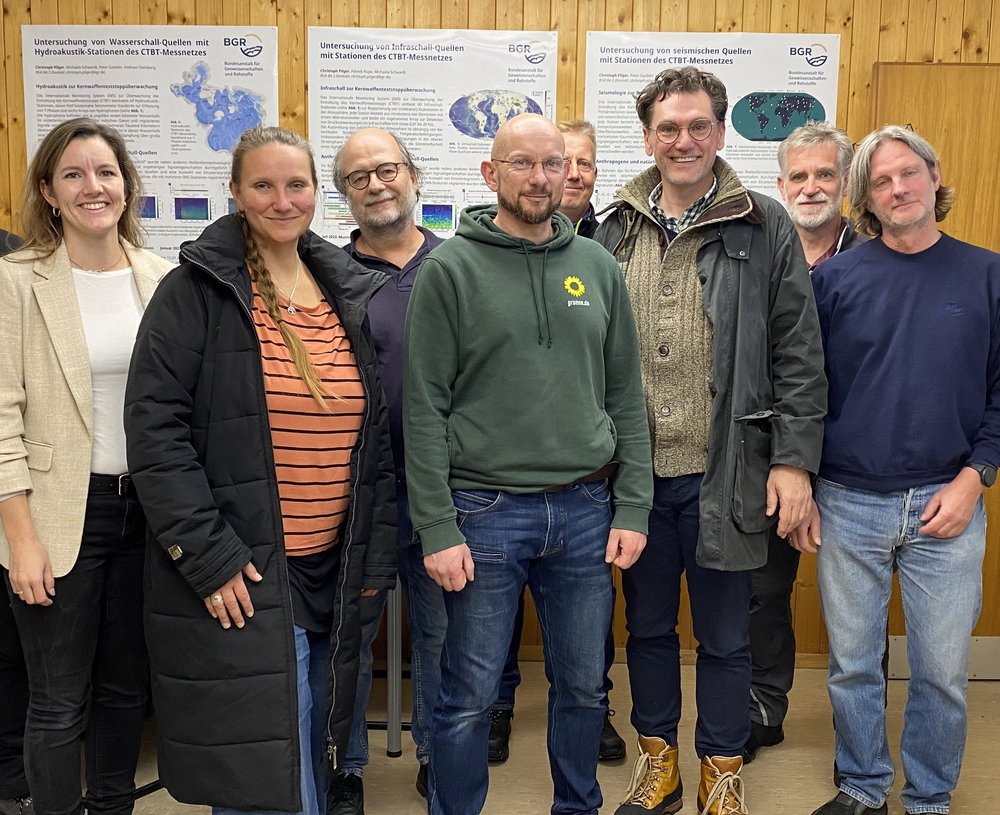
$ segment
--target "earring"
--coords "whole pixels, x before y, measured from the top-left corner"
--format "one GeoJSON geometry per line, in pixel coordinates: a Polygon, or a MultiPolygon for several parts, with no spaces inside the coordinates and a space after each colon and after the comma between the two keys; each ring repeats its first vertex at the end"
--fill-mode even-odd
{"type": "Polygon", "coordinates": [[[61,217],[61,211],[60,209],[56,207],[52,207],[52,211],[53,215],[57,219],[61,217]]]}

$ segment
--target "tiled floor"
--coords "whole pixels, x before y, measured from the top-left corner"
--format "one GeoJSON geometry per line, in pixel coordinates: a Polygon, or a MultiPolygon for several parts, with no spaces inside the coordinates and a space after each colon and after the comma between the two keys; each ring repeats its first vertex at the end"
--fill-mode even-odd
{"type": "MultiPolygon", "coordinates": [[[[830,711],[825,689],[825,670],[798,669],[789,718],[785,723],[786,741],[777,748],[762,751],[743,772],[751,815],[807,815],[835,794],[831,779],[833,738],[830,711]]],[[[485,815],[546,815],[551,804],[551,787],[545,750],[546,684],[540,663],[523,663],[509,761],[493,767],[485,815]]],[[[962,776],[952,804],[951,815],[996,815],[1000,810],[1000,773],[995,762],[1000,754],[1000,682],[972,682],[969,687],[969,736],[962,776]]],[[[385,757],[385,731],[370,731],[372,757],[365,778],[367,815],[422,815],[427,807],[414,788],[416,765],[408,732],[403,734],[404,756],[397,759],[385,757]]],[[[625,665],[614,665],[612,703],[617,712],[615,723],[630,745],[626,762],[599,767],[599,776],[605,799],[602,815],[613,813],[630,780],[635,753],[634,734],[627,722],[630,705],[625,665]]],[[[686,781],[685,812],[694,815],[699,765],[692,747],[694,668],[684,667],[684,718],[680,735],[682,776],[686,781]]],[[[136,815],[206,815],[206,808],[178,805],[163,790],[140,801],[136,815]]],[[[898,745],[906,687],[904,681],[892,681],[889,690],[889,743],[898,745]]],[[[155,762],[152,749],[146,749],[139,781],[155,778],[155,762]]],[[[376,683],[372,704],[373,717],[384,715],[384,687],[376,683]]],[[[902,783],[898,778],[889,802],[889,815],[904,815],[897,793],[902,783]]]]}

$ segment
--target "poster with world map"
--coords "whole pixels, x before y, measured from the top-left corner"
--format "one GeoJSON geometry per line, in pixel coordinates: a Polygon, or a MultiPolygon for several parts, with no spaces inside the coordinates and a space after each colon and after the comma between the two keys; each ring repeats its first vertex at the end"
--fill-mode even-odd
{"type": "Polygon", "coordinates": [[[57,123],[76,116],[90,116],[117,129],[125,138],[145,187],[142,214],[150,248],[169,260],[175,260],[181,243],[197,237],[209,222],[230,211],[233,205],[228,188],[232,151],[244,131],[258,125],[278,124],[277,31],[274,27],[170,26],[22,26],[22,39],[26,112],[27,151],[30,159],[42,137],[57,123]]]}
{"type": "Polygon", "coordinates": [[[594,203],[599,208],[614,200],[616,190],[653,163],[644,151],[642,129],[635,110],[635,96],[661,70],[692,65],[717,75],[726,86],[729,104],[726,120],[725,147],[719,154],[733,166],[746,187],[777,198],[777,145],[793,130],[811,120],[836,122],[839,61],[839,35],[813,34],[701,33],[641,33],[587,32],[585,113],[597,128],[599,172],[594,203]]]}
{"type": "Polygon", "coordinates": [[[321,198],[312,229],[337,243],[345,243],[355,225],[344,197],[333,187],[332,159],[349,134],[360,128],[376,126],[391,130],[403,139],[424,174],[416,216],[420,225],[445,237],[454,233],[461,210],[470,204],[496,201],[480,175],[480,162],[489,157],[493,138],[503,121],[524,111],[554,117],[558,55],[556,32],[369,29],[314,27],[309,29],[309,135],[317,154],[321,198]]]}

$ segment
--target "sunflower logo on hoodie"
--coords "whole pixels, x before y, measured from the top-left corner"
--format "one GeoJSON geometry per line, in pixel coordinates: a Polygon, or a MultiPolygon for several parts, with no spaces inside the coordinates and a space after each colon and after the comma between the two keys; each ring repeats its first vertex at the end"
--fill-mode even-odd
{"type": "Polygon", "coordinates": [[[582,281],[578,277],[570,275],[564,279],[563,284],[566,291],[573,297],[581,297],[585,294],[586,290],[585,286],[582,281]]]}

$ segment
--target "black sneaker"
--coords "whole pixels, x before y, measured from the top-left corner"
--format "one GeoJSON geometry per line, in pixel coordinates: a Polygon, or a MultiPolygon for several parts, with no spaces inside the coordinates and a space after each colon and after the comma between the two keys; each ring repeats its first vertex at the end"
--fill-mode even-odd
{"type": "Polygon", "coordinates": [[[428,764],[420,764],[415,784],[416,789],[422,798],[426,799],[428,795],[428,764]]]}
{"type": "Polygon", "coordinates": [[[747,764],[753,761],[759,749],[778,745],[785,739],[781,724],[770,726],[751,721],[751,734],[743,749],[743,763],[747,764]]]}
{"type": "Polygon", "coordinates": [[[490,723],[488,747],[488,762],[493,763],[504,763],[509,757],[509,743],[513,711],[508,709],[491,709],[489,713],[490,723]]]}
{"type": "Polygon", "coordinates": [[[338,772],[333,775],[329,785],[328,800],[331,807],[328,811],[328,815],[364,815],[364,801],[363,782],[361,776],[350,773],[338,772]]]}
{"type": "Polygon", "coordinates": [[[888,815],[887,803],[877,808],[870,807],[845,793],[841,792],[833,799],[814,811],[811,815],[888,815]]]}
{"type": "Polygon", "coordinates": [[[600,736],[599,761],[604,762],[611,762],[623,760],[626,754],[626,743],[620,736],[611,722],[611,717],[615,715],[615,711],[610,709],[606,711],[600,736]]]}

